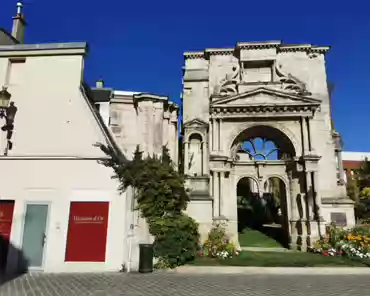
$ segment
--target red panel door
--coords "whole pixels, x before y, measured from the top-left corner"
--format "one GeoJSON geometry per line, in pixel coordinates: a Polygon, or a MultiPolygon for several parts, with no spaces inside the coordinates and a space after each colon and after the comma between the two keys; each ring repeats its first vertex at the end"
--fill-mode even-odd
{"type": "Polygon", "coordinates": [[[0,269],[4,269],[6,266],[7,257],[8,253],[9,243],[11,231],[13,215],[14,205],[14,201],[12,201],[0,200],[0,269]]]}
{"type": "Polygon", "coordinates": [[[69,221],[66,252],[65,261],[72,262],[105,262],[106,245],[108,221],[109,202],[71,202],[70,209],[69,221]]]}

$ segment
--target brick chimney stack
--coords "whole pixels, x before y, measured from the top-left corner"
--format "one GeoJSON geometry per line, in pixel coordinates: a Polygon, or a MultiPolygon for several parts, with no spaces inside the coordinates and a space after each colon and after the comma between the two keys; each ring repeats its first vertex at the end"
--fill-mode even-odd
{"type": "Polygon", "coordinates": [[[22,14],[23,3],[21,2],[17,2],[17,12],[16,16],[13,17],[13,21],[12,36],[20,42],[20,43],[24,43],[24,36],[26,24],[23,13],[22,14]]]}

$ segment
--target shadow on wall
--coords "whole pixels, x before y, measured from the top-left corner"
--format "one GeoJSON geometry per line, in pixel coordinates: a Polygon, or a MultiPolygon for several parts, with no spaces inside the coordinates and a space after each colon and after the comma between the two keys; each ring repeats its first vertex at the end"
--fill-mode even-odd
{"type": "Polygon", "coordinates": [[[23,254],[23,252],[9,243],[8,239],[0,235],[0,286],[28,272],[28,261],[23,254]],[[18,259],[18,265],[16,270],[12,272],[7,272],[6,267],[8,254],[10,254],[18,259]]]}

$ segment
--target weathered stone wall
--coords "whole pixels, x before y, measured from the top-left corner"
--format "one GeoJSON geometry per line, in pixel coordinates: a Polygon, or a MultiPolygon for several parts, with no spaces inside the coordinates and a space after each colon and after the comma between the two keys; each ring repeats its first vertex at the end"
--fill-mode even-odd
{"type": "MultiPolygon", "coordinates": [[[[184,135],[187,142],[194,129],[198,129],[199,134],[205,135],[208,146],[208,165],[203,174],[209,177],[209,193],[213,209],[212,218],[223,217],[228,219],[231,228],[237,224],[236,209],[236,188],[237,180],[252,167],[236,168],[232,160],[236,146],[235,139],[244,131],[255,126],[265,126],[278,130],[288,138],[294,148],[296,165],[293,179],[289,180],[285,172],[274,172],[284,179],[288,190],[292,190],[292,198],[300,198],[308,203],[308,212],[298,215],[297,205],[288,200],[288,211],[292,221],[291,228],[297,219],[314,220],[313,198],[320,207],[323,200],[322,213],[326,222],[330,223],[330,212],[334,207],[333,200],[346,198],[346,188],[338,184],[335,144],[331,123],[330,104],[326,73],[325,54],[330,48],[307,45],[285,45],[280,42],[273,41],[258,43],[238,43],[235,48],[207,49],[202,52],[185,52],[185,62],[183,104],[184,135]],[[298,164],[298,159],[304,163],[298,164]]],[[[185,141],[185,165],[192,154],[189,144],[185,141]]],[[[343,210],[348,214],[347,218],[353,222],[353,206],[349,205],[343,210]]],[[[278,167],[266,165],[264,174],[272,173],[278,167]]],[[[312,225],[311,238],[317,237],[319,230],[312,225]]],[[[304,240],[309,234],[309,229],[300,234],[304,240]]],[[[198,220],[209,225],[211,221],[198,220]]],[[[195,206],[191,208],[197,218],[195,206]]],[[[256,176],[257,172],[253,171],[250,176],[256,176]]],[[[268,138],[269,134],[259,135],[268,138]]]]}
{"type": "Polygon", "coordinates": [[[123,94],[117,93],[111,101],[110,108],[110,127],[112,132],[115,136],[118,144],[130,160],[138,144],[145,155],[160,155],[162,151],[162,146],[167,146],[170,151],[170,155],[175,165],[177,165],[178,155],[178,107],[172,103],[169,103],[166,97],[155,96],[151,95],[147,97],[140,97],[137,101],[137,105],[134,104],[134,93],[123,94]]]}

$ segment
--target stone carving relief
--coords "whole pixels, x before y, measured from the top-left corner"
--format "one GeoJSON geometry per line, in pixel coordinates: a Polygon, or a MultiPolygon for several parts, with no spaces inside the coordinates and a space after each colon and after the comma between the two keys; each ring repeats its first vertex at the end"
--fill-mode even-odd
{"type": "Polygon", "coordinates": [[[219,84],[215,87],[214,92],[214,94],[224,96],[234,95],[238,93],[237,89],[237,85],[240,81],[239,77],[240,75],[240,68],[239,64],[235,64],[232,68],[232,72],[226,74],[225,77],[220,80],[219,84]]]}
{"type": "Polygon", "coordinates": [[[282,65],[277,65],[275,69],[278,77],[278,79],[282,84],[282,88],[283,90],[292,92],[299,95],[311,95],[311,93],[307,91],[305,83],[304,83],[290,73],[285,73],[282,69],[282,65]]]}
{"type": "MultiPolygon", "coordinates": [[[[238,93],[238,85],[243,78],[243,70],[242,72],[239,64],[232,65],[231,72],[226,73],[225,77],[222,78],[214,89],[214,94],[221,96],[227,96],[234,95],[238,93]]],[[[282,65],[276,65],[275,70],[277,76],[278,82],[281,82],[281,87],[284,91],[288,91],[300,95],[312,95],[306,88],[306,84],[293,75],[289,73],[285,73],[282,68],[282,65]]]]}

